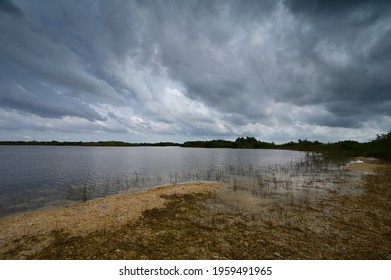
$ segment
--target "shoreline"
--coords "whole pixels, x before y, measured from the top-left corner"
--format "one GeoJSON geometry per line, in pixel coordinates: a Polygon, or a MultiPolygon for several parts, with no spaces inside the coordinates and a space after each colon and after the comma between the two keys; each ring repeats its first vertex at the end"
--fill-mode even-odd
{"type": "Polygon", "coordinates": [[[376,169],[383,168],[391,163],[385,163],[387,164],[382,163],[382,161],[376,158],[368,157],[357,157],[346,165],[349,169],[359,171],[373,173],[376,169]]]}
{"type": "MultiPolygon", "coordinates": [[[[29,213],[22,213],[0,219],[0,259],[67,259],[71,260],[104,259],[135,259],[294,259],[391,259],[391,242],[389,238],[391,231],[390,203],[391,199],[391,165],[380,162],[369,162],[372,171],[357,169],[355,165],[342,168],[338,176],[333,179],[334,188],[328,190],[324,189],[327,180],[320,185],[313,185],[311,189],[306,188],[295,197],[276,192],[273,186],[264,186],[263,192],[257,194],[245,189],[221,183],[202,182],[162,186],[142,192],[119,194],[59,208],[41,210],[29,213]],[[312,192],[321,192],[314,199],[310,200],[312,192]]],[[[356,159],[355,164],[360,166],[365,163],[363,159],[356,159]]]]}
{"type": "MultiPolygon", "coordinates": [[[[12,244],[13,240],[20,240],[26,236],[47,235],[54,231],[65,231],[72,235],[86,235],[92,232],[103,228],[108,229],[112,229],[120,227],[127,223],[136,221],[141,216],[143,212],[152,209],[159,209],[165,206],[166,196],[193,194],[203,194],[213,192],[222,184],[214,182],[198,182],[194,183],[189,183],[173,185],[166,185],[153,188],[140,192],[134,192],[121,194],[117,194],[64,206],[54,207],[47,209],[40,209],[28,212],[17,213],[13,215],[4,217],[0,219],[0,256],[12,244]]],[[[39,246],[31,251],[37,251],[41,249],[39,246]]],[[[27,251],[25,254],[32,253],[27,251]]],[[[24,254],[21,252],[22,259],[24,254]]],[[[43,245],[47,245],[45,241],[43,245]]]]}

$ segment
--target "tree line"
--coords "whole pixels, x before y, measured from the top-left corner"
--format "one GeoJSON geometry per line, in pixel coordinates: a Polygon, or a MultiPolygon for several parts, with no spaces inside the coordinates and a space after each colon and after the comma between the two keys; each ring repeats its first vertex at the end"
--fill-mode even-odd
{"type": "Polygon", "coordinates": [[[312,141],[305,139],[304,140],[300,139],[296,142],[292,141],[281,144],[260,141],[253,137],[239,137],[234,141],[221,140],[201,141],[189,141],[184,143],[181,147],[192,147],[215,148],[230,148],[237,149],[235,148],[248,149],[280,149],[304,151],[322,152],[322,153],[330,155],[349,156],[363,156],[374,157],[391,160],[391,130],[387,133],[379,135],[371,141],[363,143],[350,140],[341,141],[333,143],[322,143],[316,140],[312,141]]]}
{"type": "Polygon", "coordinates": [[[254,137],[239,137],[234,141],[220,139],[205,141],[187,141],[182,144],[170,142],[148,143],[131,143],[119,141],[79,142],[40,141],[0,141],[0,145],[39,145],[62,146],[112,146],[127,147],[150,146],[176,146],[188,148],[220,148],[243,149],[281,149],[307,151],[321,152],[325,154],[345,156],[368,156],[391,160],[391,130],[387,133],[378,135],[371,141],[363,143],[350,140],[341,141],[334,143],[322,143],[318,141],[311,141],[306,139],[279,144],[272,142],[259,141],[254,137]]]}
{"type": "Polygon", "coordinates": [[[275,148],[276,145],[274,143],[270,143],[257,140],[255,137],[238,137],[235,141],[223,140],[220,139],[208,141],[188,141],[182,144],[182,147],[192,147],[215,148],[228,148],[237,149],[235,148],[244,149],[262,149],[275,148]]]}

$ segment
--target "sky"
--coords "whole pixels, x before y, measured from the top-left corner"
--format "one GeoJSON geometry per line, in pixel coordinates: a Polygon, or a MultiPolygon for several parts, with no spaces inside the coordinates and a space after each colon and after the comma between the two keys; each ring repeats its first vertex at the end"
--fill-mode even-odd
{"type": "Polygon", "coordinates": [[[344,140],[368,141],[391,130],[391,1],[335,0],[256,0],[194,1],[190,0],[120,1],[74,0],[60,1],[0,0],[0,140],[76,141],[177,142],[218,139],[234,140],[242,136],[251,136],[263,141],[281,143],[303,139],[333,142],[344,140]]]}

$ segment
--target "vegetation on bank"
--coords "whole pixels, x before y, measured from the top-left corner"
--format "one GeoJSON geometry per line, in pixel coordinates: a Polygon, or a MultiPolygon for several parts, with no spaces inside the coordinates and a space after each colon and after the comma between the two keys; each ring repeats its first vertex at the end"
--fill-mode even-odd
{"type": "Polygon", "coordinates": [[[215,148],[236,148],[259,149],[282,149],[304,151],[312,151],[330,155],[349,156],[364,156],[375,157],[388,160],[391,160],[391,130],[388,133],[379,135],[378,134],[374,140],[368,142],[362,143],[350,140],[341,141],[334,143],[322,143],[318,141],[302,140],[300,139],[296,142],[291,141],[287,143],[281,144],[270,143],[257,140],[255,137],[240,137],[233,141],[222,140],[202,141],[193,141],[185,142],[181,147],[192,147],[215,148]]]}
{"type": "Polygon", "coordinates": [[[207,141],[189,141],[184,143],[181,147],[192,147],[215,148],[231,148],[236,149],[234,148],[245,149],[271,149],[276,147],[275,143],[270,143],[257,140],[255,137],[238,137],[235,141],[221,140],[222,139],[207,141]]]}
{"type": "Polygon", "coordinates": [[[346,156],[359,156],[374,157],[387,160],[391,160],[391,130],[385,134],[377,135],[375,139],[371,141],[362,143],[355,141],[347,140],[334,143],[321,143],[317,141],[300,140],[297,142],[291,142],[284,144],[280,145],[280,148],[285,149],[322,152],[324,154],[346,156]]]}
{"type": "Polygon", "coordinates": [[[0,141],[0,145],[40,145],[63,146],[115,146],[126,147],[149,146],[174,146],[200,148],[221,148],[244,149],[282,149],[319,152],[330,155],[351,156],[368,156],[391,160],[391,129],[388,133],[377,135],[375,139],[371,141],[363,143],[350,140],[341,141],[334,143],[322,143],[318,141],[302,140],[300,139],[296,142],[291,141],[283,144],[278,144],[258,140],[254,137],[239,137],[234,141],[224,140],[220,139],[207,141],[187,141],[182,144],[169,142],[149,143],[131,143],[119,141],[79,142],[38,141],[0,141]]]}

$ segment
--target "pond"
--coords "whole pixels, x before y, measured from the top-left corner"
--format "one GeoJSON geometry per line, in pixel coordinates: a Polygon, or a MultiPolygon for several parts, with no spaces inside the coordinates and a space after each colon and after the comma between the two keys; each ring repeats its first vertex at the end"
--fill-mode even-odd
{"type": "Polygon", "coordinates": [[[296,186],[319,187],[314,182],[324,180],[324,174],[333,173],[329,178],[334,178],[339,167],[322,164],[321,172],[315,176],[312,171],[317,162],[323,162],[323,158],[319,155],[304,152],[281,150],[212,149],[171,147],[110,147],[38,146],[0,146],[0,217],[12,213],[65,203],[72,201],[81,201],[112,194],[133,191],[139,191],[160,185],[196,181],[225,181],[234,189],[239,188],[249,190],[253,193],[260,194],[273,188],[281,194],[296,186]]]}

